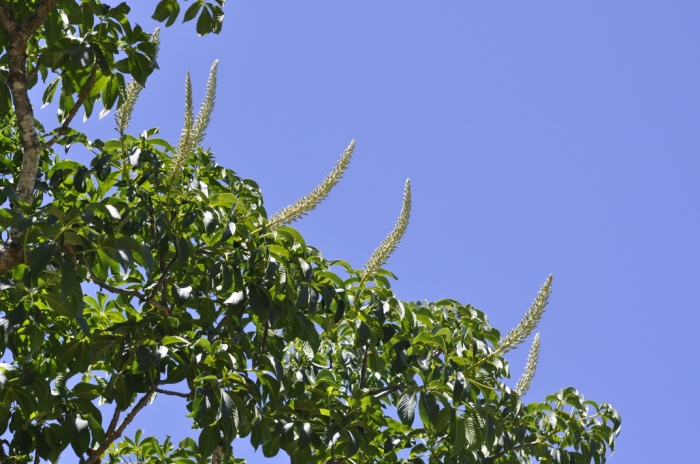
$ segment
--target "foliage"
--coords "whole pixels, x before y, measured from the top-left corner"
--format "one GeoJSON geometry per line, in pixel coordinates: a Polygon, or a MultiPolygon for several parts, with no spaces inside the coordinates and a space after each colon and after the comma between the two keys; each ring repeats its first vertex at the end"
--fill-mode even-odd
{"type": "Polygon", "coordinates": [[[9,349],[14,363],[3,367],[3,416],[13,435],[12,452],[28,454],[36,450],[42,458],[55,460],[61,450],[70,445],[78,456],[106,441],[116,428],[105,429],[101,411],[92,402],[99,398],[126,413],[172,385],[186,384],[185,402],[199,434],[199,452],[209,456],[223,437],[226,453],[234,436],[247,437],[269,457],[283,448],[300,462],[324,462],[337,456],[363,456],[364,462],[391,462],[399,449],[410,447],[412,457],[451,462],[471,462],[490,456],[549,455],[551,449],[582,462],[591,456],[601,459],[620,422],[609,406],[584,401],[570,388],[540,404],[524,405],[519,395],[502,383],[509,366],[496,350],[501,337],[482,312],[452,300],[429,303],[400,302],[390,290],[390,272],[380,269],[359,285],[364,272],[341,261],[328,261],[293,229],[284,225],[268,231],[264,205],[257,185],[216,164],[210,152],[192,151],[168,202],[173,148],[151,129],[140,136],[91,143],[95,156],[90,168],[68,160],[54,161],[43,177],[50,198],[29,217],[17,217],[4,210],[4,227],[20,219],[28,224],[24,237],[34,250],[28,263],[19,265],[3,278],[4,329],[0,347],[9,349]],[[83,294],[82,284],[91,280],[103,290],[94,297],[83,294]],[[344,279],[332,270],[340,265],[350,277],[344,279]],[[413,428],[417,408],[422,424],[413,428]]]}
{"type": "MultiPolygon", "coordinates": [[[[0,3],[13,17],[15,24],[28,21],[41,3],[51,3],[55,5],[47,16],[40,29],[29,38],[26,51],[28,60],[29,88],[34,87],[41,80],[47,83],[42,99],[44,105],[56,99],[59,107],[59,122],[64,122],[73,109],[82,105],[86,117],[90,117],[97,102],[101,101],[105,111],[114,108],[124,96],[126,87],[124,75],[131,75],[140,86],[144,86],[148,77],[157,67],[155,59],[157,48],[152,36],[137,25],[132,25],[128,16],[131,9],[125,1],[113,7],[96,0],[63,0],[48,2],[36,1],[12,2],[4,1],[0,3]],[[82,94],[86,96],[81,105],[76,105],[76,101],[82,94]]],[[[223,19],[223,0],[208,2],[197,0],[185,11],[184,20],[188,21],[197,18],[196,31],[202,35],[220,31],[223,19]]],[[[0,58],[0,66],[5,67],[4,78],[0,82],[0,117],[6,116],[12,107],[10,92],[7,86],[8,78],[8,54],[4,53],[0,58]]],[[[156,7],[154,19],[164,22],[169,26],[177,19],[180,9],[178,0],[163,0],[156,7]]],[[[9,48],[10,36],[5,30],[0,30],[0,50],[5,51],[9,48]]]]}
{"type": "MultiPolygon", "coordinates": [[[[286,452],[294,463],[349,462],[473,463],[526,462],[532,456],[545,463],[604,463],[621,425],[618,413],[607,404],[588,401],[569,387],[539,402],[524,404],[521,394],[505,385],[510,371],[504,355],[531,334],[544,311],[552,286],[548,278],[521,324],[503,339],[481,310],[449,299],[432,302],[402,302],[391,290],[392,273],[382,267],[407,228],[410,204],[408,184],[398,224],[365,268],[357,269],[345,261],[328,260],[293,228],[268,219],[259,185],[216,163],[212,153],[200,147],[201,141],[172,145],[151,128],[136,136],[125,133],[129,118],[122,112],[119,139],[92,141],[72,130],[60,143],[84,143],[95,155],[88,166],[61,157],[43,145],[32,202],[18,201],[14,183],[23,174],[21,113],[10,108],[5,114],[1,130],[0,231],[21,256],[0,278],[0,357],[8,361],[0,365],[0,432],[11,437],[0,449],[2,461],[56,460],[66,451],[86,462],[234,462],[232,440],[245,437],[267,457],[286,452]],[[132,419],[160,395],[180,396],[197,433],[178,446],[136,433],[133,439],[121,438],[132,419]],[[93,295],[84,294],[90,284],[100,289],[93,295]]],[[[149,35],[125,26],[128,7],[120,5],[121,19],[111,19],[112,9],[93,1],[80,2],[81,18],[70,12],[76,2],[62,1],[49,13],[68,17],[68,27],[100,37],[102,28],[84,18],[100,17],[112,36],[134,50],[125,63],[108,68],[126,101],[129,95],[119,76],[129,71],[139,86],[154,66],[156,47],[149,35]]],[[[106,76],[100,66],[87,71],[72,58],[52,67],[70,82],[93,73],[97,83],[106,76]]],[[[184,134],[205,132],[208,115],[193,121],[190,96],[184,134]]],[[[179,9],[175,0],[160,1],[155,17],[170,22],[179,9]]],[[[194,1],[185,14],[187,20],[199,15],[212,14],[212,5],[194,1]]],[[[52,136],[35,125],[41,143],[52,136]]],[[[294,218],[308,211],[297,201],[294,218]]],[[[35,48],[54,47],[37,39],[35,48]]],[[[37,35],[47,34],[51,18],[37,35]]],[[[89,99],[106,98],[91,91],[89,99]]]]}

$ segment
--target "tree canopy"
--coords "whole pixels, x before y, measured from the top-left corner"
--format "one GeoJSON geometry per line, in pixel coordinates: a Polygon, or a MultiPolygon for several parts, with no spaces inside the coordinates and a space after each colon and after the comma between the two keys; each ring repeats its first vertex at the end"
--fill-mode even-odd
{"type": "MultiPolygon", "coordinates": [[[[411,189],[407,181],[397,224],[361,269],[343,260],[328,260],[290,225],[324,200],[349,166],[355,146],[353,140],[327,178],[310,194],[269,216],[258,184],[218,164],[202,143],[215,103],[216,62],[212,68],[203,103],[195,116],[189,76],[185,86],[185,122],[179,142],[158,138],[158,129],[129,133],[131,115],[142,87],[157,65],[158,37],[130,24],[127,3],[112,7],[97,1],[39,0],[26,2],[0,1],[0,78],[0,174],[0,313],[0,425],[1,462],[57,461],[63,453],[73,453],[83,462],[234,462],[234,439],[247,439],[267,457],[286,452],[294,463],[504,463],[509,462],[604,463],[620,429],[620,416],[610,405],[587,400],[571,386],[530,404],[523,401],[535,373],[540,340],[536,335],[526,369],[515,389],[505,385],[510,374],[505,355],[533,334],[549,300],[553,278],[548,277],[518,326],[503,336],[480,310],[451,299],[429,302],[403,302],[391,290],[392,273],[383,267],[405,233],[410,219],[411,189]],[[125,435],[132,420],[161,395],[179,396],[196,432],[178,445],[136,432],[132,439],[125,435]],[[119,138],[94,141],[69,126],[81,107],[88,118],[99,101],[104,111],[114,110],[119,138]],[[48,132],[34,117],[28,90],[42,83],[44,103],[58,98],[59,127],[48,132]],[[89,166],[60,156],[54,146],[82,143],[94,154],[89,166]]],[[[223,2],[194,1],[184,12],[184,21],[195,20],[199,35],[221,30],[223,2]]],[[[163,0],[156,5],[153,19],[173,25],[181,9],[178,0],[163,0]]]]}

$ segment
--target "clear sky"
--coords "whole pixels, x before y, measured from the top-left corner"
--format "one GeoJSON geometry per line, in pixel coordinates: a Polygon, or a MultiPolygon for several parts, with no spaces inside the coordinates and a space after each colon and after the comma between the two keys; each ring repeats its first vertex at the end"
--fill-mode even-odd
{"type": "MultiPolygon", "coordinates": [[[[261,184],[269,214],[311,190],[328,173],[351,138],[358,142],[349,173],[323,205],[295,226],[330,259],[346,259],[359,268],[392,227],[400,209],[404,180],[411,177],[414,195],[411,226],[387,267],[400,277],[394,288],[402,300],[454,298],[486,311],[494,325],[504,332],[515,326],[549,273],[554,273],[554,294],[541,328],[542,348],[537,375],[526,399],[534,401],[571,384],[589,399],[610,402],[623,416],[622,434],[610,463],[695,462],[700,417],[699,386],[700,280],[700,183],[700,3],[696,1],[537,2],[397,1],[227,1],[223,34],[198,38],[191,23],[164,29],[159,71],[151,77],[137,107],[131,127],[135,132],[159,125],[167,139],[176,140],[182,125],[184,73],[192,72],[196,105],[202,96],[211,63],[220,60],[217,104],[205,144],[217,153],[218,162],[261,184]]],[[[129,429],[179,439],[191,432],[183,399],[159,397],[129,429]]],[[[93,138],[114,137],[112,116],[77,126],[93,138]]],[[[139,0],[134,10],[147,30],[156,26],[148,17],[157,2],[139,0]]],[[[510,355],[514,385],[524,365],[527,345],[510,355]]],[[[243,439],[234,443],[237,456],[260,462],[243,439]]],[[[39,113],[42,120],[56,122],[49,108],[39,113]]],[[[266,462],[286,463],[289,459],[281,455],[266,462]]]]}

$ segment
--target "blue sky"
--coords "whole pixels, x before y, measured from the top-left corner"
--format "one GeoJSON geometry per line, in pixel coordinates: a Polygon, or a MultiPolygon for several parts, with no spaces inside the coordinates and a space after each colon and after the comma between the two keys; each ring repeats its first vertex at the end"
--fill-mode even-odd
{"type": "MultiPolygon", "coordinates": [[[[220,59],[217,105],[205,144],[217,153],[218,162],[261,184],[269,214],[311,190],[327,174],[351,139],[358,141],[353,162],[345,178],[322,206],[295,226],[330,259],[345,259],[360,267],[392,227],[400,209],[403,183],[411,177],[414,196],[411,224],[402,244],[387,265],[400,279],[393,288],[403,300],[454,298],[484,310],[502,332],[515,326],[549,273],[554,273],[554,294],[541,328],[542,348],[537,376],[526,399],[534,401],[571,384],[590,399],[609,402],[622,413],[623,431],[611,463],[692,462],[700,412],[694,393],[699,384],[700,216],[698,211],[700,163],[700,2],[494,2],[298,1],[228,1],[223,34],[198,38],[191,23],[164,29],[159,71],[151,77],[134,114],[133,131],[159,126],[166,138],[177,140],[182,123],[184,71],[192,72],[196,102],[202,97],[210,64],[220,59]]],[[[183,399],[159,397],[129,429],[179,439],[191,433],[183,399]]],[[[77,126],[93,138],[114,137],[112,116],[77,126]]],[[[156,26],[148,17],[157,2],[139,1],[133,11],[147,30],[156,26]]],[[[528,349],[525,345],[510,355],[514,385],[523,367],[528,349]]],[[[242,439],[235,447],[237,456],[259,461],[242,439]]],[[[48,108],[38,113],[44,121],[56,121],[48,108]]],[[[283,455],[266,462],[289,462],[283,455]]]]}

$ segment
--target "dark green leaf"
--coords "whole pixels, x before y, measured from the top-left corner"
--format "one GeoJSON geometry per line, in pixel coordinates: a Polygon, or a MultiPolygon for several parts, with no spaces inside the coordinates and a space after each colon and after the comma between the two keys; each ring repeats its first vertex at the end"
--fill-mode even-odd
{"type": "Polygon", "coordinates": [[[298,428],[299,438],[299,445],[302,447],[306,447],[310,443],[313,436],[313,430],[310,423],[305,422],[298,428]]]}
{"type": "Polygon", "coordinates": [[[213,31],[215,23],[209,9],[204,8],[198,19],[196,28],[198,35],[205,35],[213,31]]]}
{"type": "Polygon", "coordinates": [[[437,419],[439,408],[437,400],[435,396],[431,393],[421,392],[418,407],[421,419],[422,422],[426,425],[434,425],[437,419]]]}
{"type": "Polygon", "coordinates": [[[405,393],[400,399],[397,408],[397,412],[400,419],[404,424],[411,427],[415,416],[416,398],[415,393],[405,393]]]}
{"type": "Polygon", "coordinates": [[[55,245],[45,244],[41,244],[32,250],[29,261],[30,275],[34,282],[42,272],[46,270],[46,268],[50,262],[56,249],[55,245]]]}
{"type": "Polygon", "coordinates": [[[48,84],[44,92],[42,97],[42,101],[45,106],[50,103],[51,103],[54,97],[56,90],[61,79],[59,75],[59,77],[57,77],[48,84]]]}
{"type": "Polygon", "coordinates": [[[90,442],[89,423],[79,415],[68,416],[68,427],[71,434],[71,445],[77,456],[83,456],[85,451],[88,449],[90,442]]]}
{"type": "Polygon", "coordinates": [[[341,435],[340,436],[341,427],[336,423],[331,423],[325,428],[323,438],[324,444],[329,447],[334,447],[341,435]]]}
{"type": "Polygon", "coordinates": [[[191,20],[194,19],[199,11],[203,6],[201,2],[202,1],[196,0],[195,1],[186,11],[183,19],[183,23],[191,20]]]}
{"type": "Polygon", "coordinates": [[[206,425],[202,430],[199,436],[198,442],[199,452],[202,457],[207,457],[211,455],[219,444],[221,440],[219,430],[217,426],[212,426],[206,425]]]}
{"type": "Polygon", "coordinates": [[[81,68],[85,68],[92,64],[94,60],[94,51],[90,43],[84,42],[75,42],[68,47],[68,53],[73,61],[77,66],[81,68]]]}

